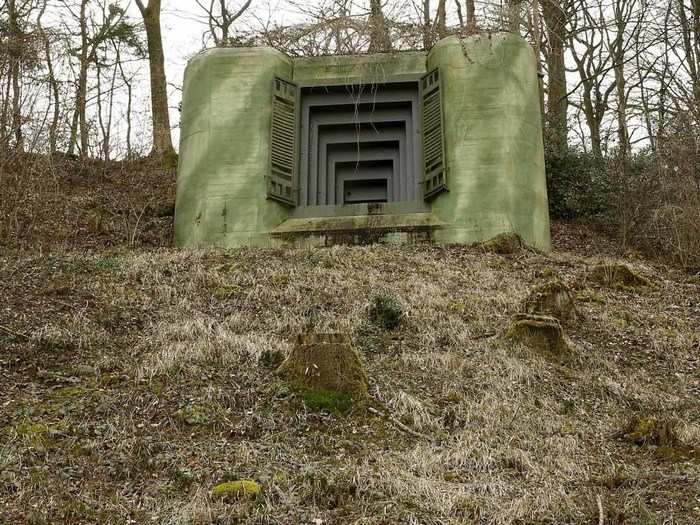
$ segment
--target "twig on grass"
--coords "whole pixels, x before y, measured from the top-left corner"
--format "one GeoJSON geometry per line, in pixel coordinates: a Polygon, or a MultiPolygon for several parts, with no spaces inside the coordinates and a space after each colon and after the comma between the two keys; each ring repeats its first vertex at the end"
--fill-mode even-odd
{"type": "Polygon", "coordinates": [[[488,332],[486,333],[474,336],[469,339],[473,340],[476,340],[487,339],[495,336],[498,335],[498,332],[488,332]]]}
{"type": "Polygon", "coordinates": [[[401,430],[415,437],[427,440],[432,442],[436,440],[434,437],[422,434],[410,428],[388,413],[380,411],[375,408],[370,406],[368,407],[368,411],[373,414],[384,418],[388,420],[398,427],[401,430]]]}
{"type": "Polygon", "coordinates": [[[16,332],[2,325],[0,325],[0,331],[1,331],[7,334],[27,340],[28,341],[32,339],[28,336],[24,334],[16,332]]]}

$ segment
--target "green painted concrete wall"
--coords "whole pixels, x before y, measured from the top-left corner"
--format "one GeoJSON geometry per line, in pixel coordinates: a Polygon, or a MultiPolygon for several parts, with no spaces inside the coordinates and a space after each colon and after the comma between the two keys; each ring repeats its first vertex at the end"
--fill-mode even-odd
{"type": "Polygon", "coordinates": [[[268,171],[272,81],[275,76],[285,79],[292,78],[292,60],[272,48],[210,49],[191,60],[186,70],[183,92],[180,151],[175,220],[175,244],[179,246],[238,245],[266,245],[269,241],[267,232],[281,223],[288,215],[287,207],[266,199],[265,177],[268,171]]]}
{"type": "Polygon", "coordinates": [[[542,134],[535,57],[532,48],[521,38],[513,34],[476,35],[461,41],[456,36],[443,39],[428,54],[428,70],[440,68],[443,94],[445,147],[449,191],[436,198],[432,206],[433,212],[450,226],[435,233],[438,242],[467,243],[490,238],[500,233],[512,231],[519,233],[528,244],[544,250],[550,250],[550,235],[542,134]]]}
{"type": "Polygon", "coordinates": [[[403,77],[415,77],[424,75],[426,71],[426,54],[422,52],[397,52],[393,53],[356,56],[332,56],[300,58],[294,60],[294,82],[303,85],[322,85],[328,83],[336,84],[341,83],[355,84],[362,83],[381,83],[391,81],[403,77]]]}
{"type": "MultiPolygon", "coordinates": [[[[432,200],[432,213],[441,225],[431,236],[437,242],[473,243],[506,231],[517,231],[527,243],[547,251],[550,246],[537,80],[534,55],[527,42],[512,34],[473,36],[463,41],[453,36],[441,41],[429,52],[291,59],[272,48],[210,49],[191,60],[185,73],[175,225],[175,244],[179,246],[205,246],[276,245],[292,243],[293,235],[274,235],[291,215],[291,209],[265,198],[265,178],[268,169],[272,84],[275,76],[304,85],[373,82],[414,78],[437,67],[441,70],[445,120],[445,139],[449,191],[432,200]]],[[[327,242],[317,232],[315,244],[327,242]]],[[[387,220],[387,227],[398,223],[396,217],[387,220]]],[[[299,240],[299,244],[309,245],[309,238],[299,240]]],[[[382,227],[380,214],[373,223],[382,227]]],[[[410,234],[391,238],[410,239],[410,234]]]]}

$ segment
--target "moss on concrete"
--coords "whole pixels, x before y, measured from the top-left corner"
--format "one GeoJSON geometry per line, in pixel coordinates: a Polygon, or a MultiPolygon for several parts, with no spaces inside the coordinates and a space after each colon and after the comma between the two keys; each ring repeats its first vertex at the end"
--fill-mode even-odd
{"type": "Polygon", "coordinates": [[[511,232],[505,232],[497,235],[486,241],[476,243],[474,246],[484,252],[490,253],[503,254],[501,255],[513,254],[521,250],[524,245],[521,237],[517,233],[511,232]]]}
{"type": "MultiPolygon", "coordinates": [[[[183,89],[181,137],[174,239],[177,246],[266,246],[382,242],[431,242],[471,244],[508,231],[516,231],[530,245],[546,251],[551,248],[537,77],[533,50],[524,39],[509,33],[444,38],[428,52],[396,53],[350,56],[291,58],[276,50],[263,47],[207,50],[193,58],[187,66],[183,89]],[[420,203],[431,213],[398,213],[381,217],[329,220],[296,217],[291,208],[265,198],[269,166],[273,77],[304,84],[325,85],[417,81],[422,75],[439,68],[444,110],[445,161],[449,191],[436,196],[429,204],[420,203]]],[[[336,214],[347,213],[347,206],[336,214]]]]}
{"type": "Polygon", "coordinates": [[[351,409],[355,402],[353,395],[321,389],[313,390],[315,389],[300,388],[299,391],[300,396],[307,408],[313,411],[325,411],[342,414],[351,409]]]}

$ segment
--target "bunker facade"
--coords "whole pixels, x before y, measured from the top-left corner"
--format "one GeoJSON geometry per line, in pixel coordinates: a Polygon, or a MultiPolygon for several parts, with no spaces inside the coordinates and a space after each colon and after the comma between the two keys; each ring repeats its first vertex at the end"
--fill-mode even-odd
{"type": "Polygon", "coordinates": [[[272,48],[212,49],[192,58],[185,73],[174,241],[179,246],[242,246],[317,245],[368,240],[403,242],[426,240],[442,243],[474,243],[505,232],[518,232],[527,244],[546,250],[551,248],[537,77],[534,52],[519,36],[507,33],[443,39],[428,52],[401,52],[369,55],[291,58],[272,48]]]}

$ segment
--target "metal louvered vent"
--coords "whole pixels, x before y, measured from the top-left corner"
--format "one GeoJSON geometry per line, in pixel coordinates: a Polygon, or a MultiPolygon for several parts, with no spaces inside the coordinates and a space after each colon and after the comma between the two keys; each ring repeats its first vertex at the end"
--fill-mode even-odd
{"type": "Polygon", "coordinates": [[[273,78],[273,90],[270,159],[270,169],[267,184],[267,197],[292,206],[297,204],[297,194],[295,186],[296,176],[296,162],[297,150],[296,127],[297,85],[278,78],[273,78]]]}
{"type": "Polygon", "coordinates": [[[428,199],[447,189],[443,129],[443,116],[439,70],[435,69],[423,77],[420,82],[422,106],[422,124],[424,171],[424,198],[428,199]]]}

